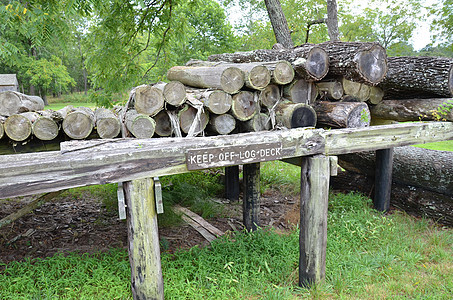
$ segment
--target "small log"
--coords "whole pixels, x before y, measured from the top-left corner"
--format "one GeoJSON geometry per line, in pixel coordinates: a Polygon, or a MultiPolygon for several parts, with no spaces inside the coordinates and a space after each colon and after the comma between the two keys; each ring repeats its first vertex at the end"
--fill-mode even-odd
{"type": "Polygon", "coordinates": [[[293,81],[295,74],[294,68],[292,66],[288,61],[284,60],[279,60],[281,61],[271,62],[262,62],[261,64],[266,67],[268,68],[268,69],[271,73],[271,82],[278,85],[283,85],[291,83],[293,81]]]}
{"type": "Polygon", "coordinates": [[[39,116],[32,124],[32,131],[33,135],[37,137],[38,139],[43,140],[49,141],[55,139],[58,135],[60,130],[60,126],[59,124],[63,119],[60,114],[54,111],[48,110],[38,112],[39,116]]]}
{"type": "Polygon", "coordinates": [[[368,99],[371,104],[375,104],[375,105],[379,103],[383,100],[385,92],[379,87],[373,86],[369,88],[371,89],[370,90],[369,99],[368,99]]]}
{"type": "Polygon", "coordinates": [[[245,164],[243,167],[244,187],[243,206],[243,223],[247,231],[255,231],[259,228],[260,224],[259,218],[260,206],[260,163],[254,163],[252,164],[245,164]]]}
{"type": "Polygon", "coordinates": [[[312,81],[308,81],[304,79],[296,79],[291,83],[283,87],[283,95],[286,99],[290,100],[295,103],[300,103],[309,104],[314,103],[315,99],[317,98],[318,92],[315,85],[312,81]]]}
{"type": "Polygon", "coordinates": [[[88,137],[91,133],[94,127],[95,123],[95,119],[94,112],[90,108],[84,107],[78,107],[72,111],[64,118],[62,126],[63,130],[70,138],[75,139],[83,139],[88,137]]]}
{"type": "Polygon", "coordinates": [[[211,112],[219,115],[227,113],[230,109],[232,104],[232,96],[229,94],[221,90],[212,90],[192,89],[188,89],[187,92],[187,98],[194,98],[202,102],[205,107],[211,112]]]}
{"type": "Polygon", "coordinates": [[[135,88],[131,91],[131,96],[133,100],[134,108],[139,114],[143,114],[151,116],[151,117],[155,115],[163,109],[165,100],[164,99],[164,95],[162,91],[158,88],[153,86],[147,85],[142,85],[135,88]]]}
{"type": "Polygon", "coordinates": [[[208,129],[209,131],[214,133],[216,134],[225,135],[230,133],[235,129],[236,125],[236,121],[234,117],[232,115],[228,114],[223,114],[221,115],[211,115],[209,120],[208,129]]]}
{"type": "Polygon", "coordinates": [[[279,86],[272,84],[270,84],[264,89],[260,92],[259,97],[259,102],[261,105],[270,109],[274,107],[281,99],[281,92],[279,86]]]}
{"type": "Polygon", "coordinates": [[[359,82],[355,82],[347,79],[343,77],[342,82],[344,92],[348,97],[348,101],[355,100],[362,101],[366,101],[370,98],[371,88],[371,87],[365,84],[359,82]]]}
{"type": "Polygon", "coordinates": [[[257,113],[249,120],[241,123],[241,132],[253,132],[266,131],[271,129],[272,127],[271,120],[268,114],[264,113],[257,113]]]}
{"type": "Polygon", "coordinates": [[[199,110],[190,105],[186,104],[178,113],[178,115],[181,131],[188,135],[192,127],[193,135],[194,137],[204,131],[209,121],[209,117],[206,111],[197,112],[199,110]]]}
{"type": "Polygon", "coordinates": [[[246,91],[241,91],[233,96],[231,110],[232,115],[237,119],[241,121],[245,121],[249,120],[256,114],[259,109],[258,99],[258,95],[252,92],[246,91]]]}
{"type": "Polygon", "coordinates": [[[315,84],[319,94],[321,95],[321,98],[325,99],[325,98],[334,100],[338,100],[342,99],[344,91],[341,82],[337,81],[322,81],[315,84]]]}
{"type": "Polygon", "coordinates": [[[155,133],[160,136],[163,137],[167,137],[171,135],[173,130],[172,129],[171,121],[167,111],[165,110],[164,110],[160,112],[153,118],[156,124],[155,125],[155,133]]]}
{"type": "Polygon", "coordinates": [[[152,85],[155,87],[161,90],[163,94],[165,102],[175,107],[179,107],[180,106],[185,102],[186,98],[186,90],[185,85],[178,81],[172,81],[168,83],[160,82],[159,83],[152,85]]]}
{"type": "Polygon", "coordinates": [[[286,101],[277,105],[275,112],[277,126],[281,126],[287,128],[287,129],[303,127],[313,127],[316,125],[317,119],[315,110],[310,106],[306,104],[300,103],[293,103],[286,101]]]}
{"type": "Polygon", "coordinates": [[[313,107],[316,112],[317,118],[317,127],[344,128],[357,128],[369,126],[371,118],[369,109],[367,104],[360,102],[340,102],[318,101],[313,107]]]}
{"type": "Polygon", "coordinates": [[[9,116],[20,113],[24,112],[44,110],[44,101],[40,97],[36,96],[31,96],[23,94],[18,92],[10,91],[5,91],[0,93],[0,116],[9,116]]]}
{"type": "Polygon", "coordinates": [[[27,112],[25,113],[17,114],[9,116],[6,120],[4,124],[5,130],[6,135],[12,140],[18,142],[23,141],[30,137],[32,133],[32,125],[39,117],[38,113],[32,112],[27,112]]]}
{"type": "Polygon", "coordinates": [[[112,111],[105,108],[99,108],[94,111],[95,117],[96,129],[99,136],[104,139],[114,138],[119,135],[121,129],[121,125],[118,116],[112,111]]]}
{"type": "Polygon", "coordinates": [[[127,130],[136,138],[150,138],[154,135],[156,124],[153,118],[152,118],[147,115],[138,113],[136,110],[127,110],[125,117],[125,122],[127,130]]]}
{"type": "Polygon", "coordinates": [[[372,118],[400,121],[400,122],[407,121],[432,120],[436,119],[433,113],[437,111],[439,117],[448,121],[453,121],[453,109],[448,109],[448,107],[453,106],[453,100],[448,98],[437,98],[433,99],[411,99],[389,100],[384,100],[370,108],[372,118]],[[442,115],[439,111],[443,111],[442,115]],[[440,109],[441,107],[445,110],[440,109]]]}
{"type": "Polygon", "coordinates": [[[242,70],[236,67],[225,65],[214,66],[216,67],[204,66],[176,66],[169,69],[167,73],[167,78],[170,80],[179,81],[186,85],[201,88],[206,88],[221,89],[228,93],[233,94],[238,92],[243,87],[245,82],[244,80],[245,76],[242,70]]]}

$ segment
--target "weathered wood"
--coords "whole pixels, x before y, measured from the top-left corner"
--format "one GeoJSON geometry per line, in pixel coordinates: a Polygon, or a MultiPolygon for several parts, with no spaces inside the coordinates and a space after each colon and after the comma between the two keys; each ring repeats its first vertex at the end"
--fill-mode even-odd
{"type": "Polygon", "coordinates": [[[311,44],[305,44],[291,49],[273,49],[271,50],[263,49],[246,52],[227,53],[211,55],[208,59],[211,61],[223,61],[236,63],[255,62],[261,62],[285,60],[290,62],[298,75],[307,80],[320,80],[326,76],[329,68],[329,58],[325,50],[311,44]]]}
{"type": "Polygon", "coordinates": [[[371,104],[378,104],[383,100],[384,96],[384,92],[380,87],[372,86],[370,89],[369,99],[368,99],[371,104]]]}
{"type": "Polygon", "coordinates": [[[225,198],[232,201],[238,201],[239,199],[240,190],[239,177],[239,167],[240,166],[237,165],[233,166],[225,167],[225,198]]]}
{"type": "Polygon", "coordinates": [[[12,140],[19,142],[24,141],[30,137],[32,132],[32,125],[39,117],[38,113],[32,112],[26,112],[24,113],[11,115],[5,120],[4,127],[6,135],[12,140]]]}
{"type": "Polygon", "coordinates": [[[315,99],[317,98],[318,92],[315,85],[312,81],[308,81],[304,79],[296,79],[291,83],[283,87],[283,95],[286,99],[290,100],[295,103],[299,103],[310,104],[314,103],[315,99]]]}
{"type": "Polygon", "coordinates": [[[137,111],[132,109],[127,111],[125,117],[125,122],[127,130],[136,138],[150,138],[154,135],[156,124],[153,118],[152,118],[147,115],[138,113],[137,111]]]}
{"type": "Polygon", "coordinates": [[[164,106],[165,101],[164,96],[162,90],[156,87],[148,85],[142,85],[137,87],[136,87],[131,91],[131,95],[133,106],[137,113],[147,115],[152,117],[162,110],[164,106]]]}
{"type": "Polygon", "coordinates": [[[335,81],[324,81],[318,82],[315,84],[318,91],[318,93],[321,97],[324,101],[327,97],[327,99],[338,100],[342,99],[344,93],[342,83],[338,81],[334,80],[335,81]]]}
{"type": "Polygon", "coordinates": [[[170,80],[179,81],[186,85],[201,88],[206,88],[221,89],[228,93],[233,94],[238,92],[243,87],[245,82],[244,80],[245,76],[241,69],[228,65],[222,64],[214,67],[208,66],[176,66],[169,69],[167,73],[167,78],[170,80]]]}
{"type": "Polygon", "coordinates": [[[127,184],[125,190],[127,205],[127,218],[129,259],[131,267],[131,279],[132,295],[135,300],[156,299],[164,299],[163,278],[161,267],[157,219],[154,200],[153,181],[150,177],[145,179],[135,180],[127,184]]]}
{"type": "Polygon", "coordinates": [[[68,113],[64,119],[62,125],[63,130],[70,138],[75,139],[83,139],[88,137],[91,133],[93,129],[95,124],[95,120],[94,113],[90,108],[84,107],[79,107],[68,113]]]}
{"type": "Polygon", "coordinates": [[[390,204],[390,199],[392,184],[393,155],[393,147],[388,149],[382,149],[376,151],[376,160],[375,183],[375,189],[374,206],[378,211],[385,212],[389,210],[390,204]]]}
{"type": "Polygon", "coordinates": [[[371,118],[369,109],[367,104],[360,102],[340,102],[318,101],[313,105],[313,109],[316,111],[317,117],[317,127],[343,128],[357,128],[369,126],[371,118]]]}
{"type": "MultiPolygon", "coordinates": [[[[37,137],[38,139],[43,140],[49,141],[55,139],[59,134],[61,122],[64,118],[63,113],[65,117],[67,113],[65,115],[66,110],[60,111],[44,110],[46,111],[41,111],[37,112],[40,116],[32,123],[32,131],[33,135],[37,137]]],[[[72,107],[68,109],[73,109],[72,107]]]]}
{"type": "Polygon", "coordinates": [[[382,81],[387,72],[387,57],[385,49],[377,43],[347,42],[326,42],[316,45],[323,49],[328,53],[330,60],[329,71],[328,76],[343,76],[350,80],[371,85],[376,85],[382,81]]]}
{"type": "Polygon", "coordinates": [[[302,159],[301,172],[301,189],[300,212],[300,228],[299,245],[300,249],[299,266],[299,286],[306,287],[319,283],[325,278],[326,256],[327,232],[327,215],[329,188],[330,172],[330,161],[328,157],[319,155],[321,156],[305,157],[302,159]]]}
{"type": "MultiPolygon", "coordinates": [[[[362,83],[349,80],[343,77],[342,81],[342,85],[344,90],[344,94],[348,96],[349,100],[353,99],[355,100],[362,101],[366,101],[370,99],[371,87],[368,85],[362,83]]],[[[374,90],[378,92],[380,90],[374,90]]],[[[379,88],[374,88],[377,89],[379,88]]]]}
{"type": "Polygon", "coordinates": [[[171,135],[173,131],[170,118],[167,111],[165,110],[164,110],[160,112],[153,118],[156,124],[155,125],[155,133],[160,136],[163,137],[167,137],[171,135]]]}
{"type": "MultiPolygon", "coordinates": [[[[69,141],[61,144],[62,152],[54,151],[0,156],[0,198],[30,195],[75,187],[131,180],[141,178],[175,174],[187,172],[186,154],[189,149],[196,149],[234,147],[246,147],[251,144],[258,145],[273,143],[281,143],[281,159],[318,154],[335,155],[355,152],[368,151],[393,147],[453,139],[453,124],[448,122],[432,122],[430,123],[409,123],[349,129],[324,130],[320,129],[310,130],[303,128],[255,133],[244,133],[232,135],[209,137],[185,138],[131,139],[69,141]]],[[[223,162],[213,167],[234,165],[234,163],[223,162]]]]}
{"type": "Polygon", "coordinates": [[[176,107],[180,106],[185,102],[186,98],[186,90],[184,84],[178,81],[172,81],[167,83],[161,82],[158,83],[153,85],[155,87],[161,90],[163,94],[165,102],[171,105],[176,107]]]}
{"type": "Polygon", "coordinates": [[[436,119],[433,113],[442,107],[446,109],[442,110],[445,114],[438,113],[440,117],[446,121],[453,121],[453,109],[447,109],[449,105],[453,106],[453,100],[450,98],[435,98],[433,99],[410,99],[388,100],[384,100],[376,105],[371,107],[370,110],[372,117],[382,119],[400,121],[434,120],[436,119]]]}
{"type": "Polygon", "coordinates": [[[0,116],[0,138],[1,140],[4,135],[4,126],[3,124],[5,119],[4,118],[0,116]]]}
{"type": "Polygon", "coordinates": [[[227,113],[230,109],[232,104],[232,96],[229,94],[221,90],[207,90],[191,88],[187,90],[187,97],[192,99],[194,98],[202,102],[205,107],[211,112],[218,115],[227,113]]]}
{"type": "Polygon", "coordinates": [[[95,117],[95,122],[96,130],[100,138],[106,139],[111,138],[116,138],[119,134],[121,129],[121,125],[118,116],[112,111],[105,108],[97,108],[94,113],[95,117]]]}
{"type": "Polygon", "coordinates": [[[274,107],[281,99],[281,92],[279,86],[278,86],[274,84],[270,84],[264,89],[259,93],[259,102],[261,106],[266,107],[270,109],[274,107]]]}
{"type": "Polygon", "coordinates": [[[178,113],[178,115],[181,131],[187,134],[191,131],[192,127],[193,135],[195,136],[203,132],[207,125],[209,121],[209,116],[206,111],[200,110],[200,111],[192,106],[186,104],[178,113]]]}
{"type": "Polygon", "coordinates": [[[228,114],[223,114],[221,115],[211,115],[209,119],[209,122],[207,128],[210,132],[212,132],[216,134],[225,135],[231,133],[236,127],[236,121],[234,117],[232,115],[228,114]]]}
{"type": "Polygon", "coordinates": [[[449,58],[435,57],[427,57],[416,56],[412,57],[388,57],[388,71],[386,76],[379,86],[385,91],[385,99],[412,98],[438,98],[451,97],[453,94],[453,60],[449,58]]]}
{"type": "Polygon", "coordinates": [[[295,74],[295,72],[292,66],[288,61],[284,60],[279,60],[281,61],[267,62],[262,62],[261,64],[266,67],[268,68],[268,69],[271,73],[271,82],[278,85],[283,85],[291,83],[293,81],[295,74]]]}
{"type": "Polygon", "coordinates": [[[35,152],[56,151],[60,151],[60,143],[65,140],[63,134],[59,134],[55,139],[49,141],[36,139],[31,139],[26,141],[26,143],[22,142],[17,142],[6,139],[0,140],[0,155],[23,154],[35,152]]]}
{"type": "Polygon", "coordinates": [[[314,127],[317,122],[317,118],[315,110],[311,106],[301,103],[282,102],[278,104],[276,108],[275,113],[276,122],[277,126],[281,126],[287,128],[314,127]]]}
{"type": "Polygon", "coordinates": [[[252,92],[248,91],[241,91],[233,96],[231,110],[232,115],[237,119],[241,121],[246,121],[251,119],[257,112],[259,110],[258,95],[252,92]]]}
{"type": "Polygon", "coordinates": [[[244,186],[243,207],[243,223],[247,231],[254,231],[258,229],[260,225],[259,217],[260,207],[260,163],[255,163],[251,164],[245,164],[243,167],[243,182],[244,186]]]}
{"type": "Polygon", "coordinates": [[[36,96],[29,96],[18,92],[12,91],[5,91],[0,93],[0,116],[10,116],[16,114],[23,113],[21,112],[38,111],[44,109],[44,101],[40,97],[36,96]]]}
{"type": "Polygon", "coordinates": [[[204,219],[200,216],[186,208],[177,205],[172,207],[175,211],[185,215],[189,217],[208,231],[217,237],[224,235],[224,232],[223,232],[209,223],[204,219]]]}
{"type": "Polygon", "coordinates": [[[257,113],[249,120],[241,123],[241,132],[257,132],[261,131],[270,130],[272,127],[271,120],[268,114],[264,113],[257,113]]]}

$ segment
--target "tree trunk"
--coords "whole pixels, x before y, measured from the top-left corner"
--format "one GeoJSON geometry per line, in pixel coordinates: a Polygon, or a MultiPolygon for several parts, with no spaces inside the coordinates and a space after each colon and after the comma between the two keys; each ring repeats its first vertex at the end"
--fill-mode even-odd
{"type": "Polygon", "coordinates": [[[209,117],[207,113],[203,111],[199,111],[191,105],[186,104],[178,113],[178,115],[181,131],[188,134],[193,132],[193,137],[203,132],[207,125],[209,121],[209,117]]]}
{"type": "Polygon", "coordinates": [[[289,129],[293,128],[306,127],[313,127],[316,125],[317,119],[315,110],[311,106],[301,103],[284,102],[277,105],[275,112],[276,116],[276,120],[277,126],[282,126],[289,129]]]}
{"type": "MultiPolygon", "coordinates": [[[[384,100],[376,105],[371,107],[370,111],[373,118],[386,119],[388,120],[403,121],[435,120],[436,119],[433,113],[440,107],[447,107],[449,101],[453,106],[453,100],[446,98],[438,98],[434,99],[411,99],[389,100],[384,100]]],[[[445,109],[444,114],[438,113],[441,118],[447,121],[453,121],[453,109],[445,109]]]]}
{"type": "Polygon", "coordinates": [[[338,100],[342,99],[344,91],[341,82],[335,80],[333,81],[324,81],[318,82],[315,84],[319,95],[320,95],[322,99],[325,99],[338,100]]]}
{"type": "Polygon", "coordinates": [[[233,94],[238,92],[244,86],[244,75],[243,71],[236,67],[225,65],[214,66],[216,67],[206,66],[176,66],[169,69],[167,73],[167,78],[170,80],[179,81],[184,84],[189,86],[201,88],[206,88],[221,89],[228,93],[233,94]]]}
{"type": "Polygon", "coordinates": [[[233,116],[237,119],[241,121],[245,121],[249,120],[259,111],[258,96],[254,93],[247,91],[242,91],[233,96],[233,100],[231,108],[231,112],[233,116]]]}
{"type": "Polygon", "coordinates": [[[451,97],[453,94],[453,60],[449,58],[433,57],[420,57],[388,57],[388,67],[389,69],[385,78],[379,85],[385,92],[385,99],[424,98],[436,98],[451,97]]]}
{"type": "Polygon", "coordinates": [[[171,135],[173,130],[172,129],[171,121],[167,111],[160,111],[154,118],[156,124],[155,125],[155,133],[158,135],[162,137],[167,137],[171,135]]]}
{"type": "Polygon", "coordinates": [[[304,79],[296,79],[291,83],[283,87],[283,95],[286,99],[290,100],[295,103],[300,103],[309,104],[314,103],[317,97],[318,93],[315,85],[312,81],[308,81],[304,79]]]}
{"type": "Polygon", "coordinates": [[[357,128],[370,126],[370,112],[367,104],[360,102],[336,102],[320,101],[312,105],[317,115],[317,127],[344,128],[357,128]]]}
{"type": "MultiPolygon", "coordinates": [[[[421,188],[453,197],[453,152],[429,150],[410,146],[405,147],[398,147],[394,148],[393,181],[399,183],[421,188]]],[[[362,153],[348,154],[339,156],[339,163],[345,169],[353,172],[366,174],[370,176],[374,176],[375,164],[375,156],[374,152],[360,152],[362,153]]]]}
{"type": "Polygon", "coordinates": [[[142,85],[134,88],[131,92],[131,96],[133,100],[134,108],[139,114],[143,114],[151,116],[155,115],[163,109],[164,105],[164,95],[162,91],[158,88],[153,86],[146,85],[142,85]]]}
{"type": "Polygon", "coordinates": [[[5,116],[9,116],[23,112],[44,110],[44,101],[40,97],[36,96],[31,96],[27,95],[17,92],[10,91],[0,92],[0,115],[5,116]]]}
{"type": "Polygon", "coordinates": [[[325,50],[322,49],[316,45],[309,44],[305,44],[291,49],[271,50],[263,49],[245,52],[228,53],[211,55],[208,59],[211,61],[222,61],[235,63],[256,62],[267,62],[283,60],[290,62],[298,75],[307,80],[320,80],[325,77],[329,69],[329,57],[325,50]]]}
{"type": "Polygon", "coordinates": [[[268,114],[264,113],[257,113],[250,120],[241,123],[241,132],[253,132],[266,131],[271,129],[271,122],[268,114]]]}
{"type": "Polygon", "coordinates": [[[150,138],[154,135],[156,123],[152,118],[147,115],[143,114],[139,114],[136,110],[131,109],[126,112],[125,120],[126,128],[131,134],[137,138],[150,138]]]}
{"type": "Polygon", "coordinates": [[[6,134],[11,140],[19,142],[24,141],[30,137],[32,133],[32,125],[39,117],[38,113],[32,112],[27,112],[20,114],[15,114],[7,118],[4,124],[5,132],[6,134]]]}
{"type": "Polygon", "coordinates": [[[119,135],[121,129],[121,125],[118,116],[110,110],[103,108],[99,108],[94,111],[97,132],[100,138],[107,139],[114,138],[119,135]]]}
{"type": "Polygon", "coordinates": [[[211,112],[219,115],[227,113],[230,109],[232,104],[232,99],[231,95],[221,90],[211,90],[191,89],[187,89],[187,97],[191,99],[196,99],[202,102],[204,106],[211,112]]]}
{"type": "Polygon", "coordinates": [[[259,101],[260,105],[265,107],[269,109],[272,109],[281,99],[281,94],[279,86],[273,84],[269,85],[265,88],[265,89],[260,92],[259,97],[259,101]]]}
{"type": "Polygon", "coordinates": [[[326,51],[330,59],[329,71],[328,76],[343,76],[350,80],[363,83],[374,86],[381,82],[387,73],[387,57],[385,49],[377,43],[347,42],[325,42],[317,45],[326,51]]]}
{"type": "Polygon", "coordinates": [[[279,0],[264,0],[273,29],[276,39],[276,41],[282,45],[286,48],[292,48],[294,44],[293,43],[287,22],[285,17],[279,0]]]}
{"type": "Polygon", "coordinates": [[[328,30],[328,33],[330,41],[340,41],[339,36],[338,22],[337,13],[337,4],[336,0],[327,0],[327,18],[326,22],[328,30]]]}
{"type": "Polygon", "coordinates": [[[88,137],[91,133],[93,129],[95,124],[95,120],[94,113],[90,108],[84,107],[78,107],[71,112],[64,118],[62,126],[63,130],[70,138],[75,139],[83,139],[88,137]]]}
{"type": "Polygon", "coordinates": [[[220,115],[216,115],[212,116],[211,114],[207,129],[215,134],[224,135],[231,133],[235,128],[236,126],[236,121],[234,117],[232,115],[228,114],[224,114],[220,115]]]}
{"type": "Polygon", "coordinates": [[[161,82],[154,85],[153,86],[161,90],[162,91],[165,102],[175,107],[179,107],[180,106],[185,102],[186,98],[186,89],[184,85],[180,82],[178,81],[172,81],[168,83],[161,82]]]}

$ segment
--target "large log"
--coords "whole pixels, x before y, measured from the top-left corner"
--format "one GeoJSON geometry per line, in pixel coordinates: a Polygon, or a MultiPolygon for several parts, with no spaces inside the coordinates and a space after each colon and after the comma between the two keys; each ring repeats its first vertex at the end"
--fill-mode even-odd
{"type": "Polygon", "coordinates": [[[252,92],[248,91],[242,91],[233,96],[233,100],[231,108],[231,112],[234,117],[241,121],[246,121],[251,119],[257,112],[259,110],[258,95],[252,92]]]}
{"type": "Polygon", "coordinates": [[[40,97],[36,96],[29,96],[18,92],[10,91],[0,92],[0,116],[9,116],[23,112],[35,111],[44,110],[44,101],[40,97]]]}
{"type": "Polygon", "coordinates": [[[292,128],[307,127],[315,127],[317,120],[316,111],[310,106],[306,104],[300,103],[292,103],[288,101],[277,104],[275,112],[276,124],[280,127],[284,127],[288,129],[292,128]]]}
{"type": "Polygon", "coordinates": [[[99,108],[94,111],[95,116],[95,120],[96,128],[99,137],[104,139],[113,138],[117,137],[119,134],[121,129],[121,125],[118,116],[112,111],[105,108],[99,108]]]}
{"type": "Polygon", "coordinates": [[[137,138],[150,138],[154,135],[156,122],[152,118],[147,115],[138,113],[137,111],[132,109],[127,111],[125,117],[125,124],[127,129],[131,134],[137,138]]]}
{"type": "Polygon", "coordinates": [[[410,99],[388,100],[384,100],[372,107],[370,109],[372,117],[382,119],[400,121],[434,120],[438,118],[447,121],[453,121],[453,109],[447,109],[453,105],[453,100],[446,98],[436,98],[434,99],[410,99]]]}
{"type": "Polygon", "coordinates": [[[160,82],[159,83],[152,85],[155,87],[161,90],[163,94],[165,102],[171,105],[176,107],[180,106],[185,102],[186,98],[186,91],[185,87],[181,82],[177,81],[172,81],[168,83],[160,82]]]}
{"type": "Polygon", "coordinates": [[[142,85],[134,88],[131,92],[131,103],[133,103],[133,107],[139,114],[143,114],[151,116],[151,117],[155,115],[164,108],[165,99],[162,90],[157,87],[148,85],[142,85]]]}
{"type": "Polygon", "coordinates": [[[317,127],[344,128],[356,128],[369,126],[371,118],[369,109],[367,104],[360,102],[339,102],[319,101],[312,105],[317,115],[317,127]]]}
{"type": "Polygon", "coordinates": [[[201,88],[206,88],[221,89],[228,93],[233,94],[238,92],[245,84],[243,71],[236,67],[229,65],[220,65],[215,67],[207,66],[176,66],[169,69],[167,73],[167,78],[170,80],[179,81],[186,85],[201,88]]]}
{"type": "Polygon", "coordinates": [[[298,75],[308,80],[320,80],[325,77],[329,69],[329,57],[325,51],[315,45],[309,44],[305,44],[291,49],[273,49],[271,50],[263,49],[245,52],[228,53],[211,55],[208,59],[211,61],[224,61],[236,63],[253,62],[265,62],[283,60],[290,62],[298,75]]]}
{"type": "Polygon", "coordinates": [[[93,129],[95,124],[95,120],[94,113],[90,108],[84,107],[78,107],[72,111],[64,118],[62,126],[63,130],[70,138],[75,139],[83,139],[88,137],[91,133],[93,129]]]}
{"type": "Polygon", "coordinates": [[[384,78],[387,72],[387,57],[385,49],[380,44],[376,43],[348,42],[326,42],[316,45],[323,49],[328,53],[330,60],[329,71],[328,76],[343,76],[350,80],[368,84],[374,86],[381,82],[384,78]]]}
{"type": "Polygon", "coordinates": [[[379,85],[385,92],[385,99],[412,98],[436,98],[451,97],[453,94],[453,59],[449,58],[433,57],[388,57],[388,67],[389,69],[385,78],[379,85]]]}
{"type": "Polygon", "coordinates": [[[61,121],[64,119],[62,115],[55,111],[50,110],[41,111],[37,112],[40,116],[32,123],[32,131],[34,136],[41,140],[45,140],[49,141],[54,139],[59,135],[61,121]]]}
{"type": "Polygon", "coordinates": [[[209,121],[209,116],[207,112],[200,108],[198,109],[190,105],[186,104],[178,113],[179,122],[181,130],[186,134],[190,136],[195,136],[203,132],[207,125],[209,121]]]}
{"type": "Polygon", "coordinates": [[[211,112],[219,115],[227,113],[230,109],[232,104],[232,96],[229,94],[221,90],[212,90],[196,89],[192,88],[187,90],[187,98],[191,99],[195,99],[201,101],[206,108],[211,112]]]}
{"type": "Polygon", "coordinates": [[[16,114],[12,115],[7,118],[4,124],[6,134],[11,140],[19,142],[24,141],[30,137],[32,133],[32,125],[39,117],[38,113],[32,112],[24,112],[26,113],[16,114]]]}
{"type": "Polygon", "coordinates": [[[318,92],[314,83],[301,78],[299,78],[288,84],[283,87],[283,95],[286,99],[290,100],[295,103],[300,103],[309,104],[314,103],[317,97],[318,92]]]}
{"type": "MultiPolygon", "coordinates": [[[[437,151],[414,147],[407,146],[405,147],[395,147],[394,152],[393,181],[403,184],[421,188],[446,195],[453,196],[453,152],[445,151],[437,151]]],[[[360,153],[343,155],[339,156],[339,163],[344,169],[358,173],[362,173],[370,176],[374,176],[375,166],[375,156],[374,152],[362,152],[360,153]]]]}

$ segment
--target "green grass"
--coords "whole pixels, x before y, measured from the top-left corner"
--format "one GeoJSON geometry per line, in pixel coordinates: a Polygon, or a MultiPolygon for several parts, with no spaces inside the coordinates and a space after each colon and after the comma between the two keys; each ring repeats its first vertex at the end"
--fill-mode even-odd
{"type": "Polygon", "coordinates": [[[260,170],[260,176],[261,192],[263,192],[267,189],[270,188],[279,190],[282,193],[286,195],[294,195],[300,193],[300,167],[283,162],[279,161],[273,161],[269,162],[261,163],[260,170]]]}
{"type": "Polygon", "coordinates": [[[453,151],[453,140],[449,140],[449,141],[436,142],[423,144],[415,145],[413,146],[418,147],[432,150],[449,151],[453,151]]]}

